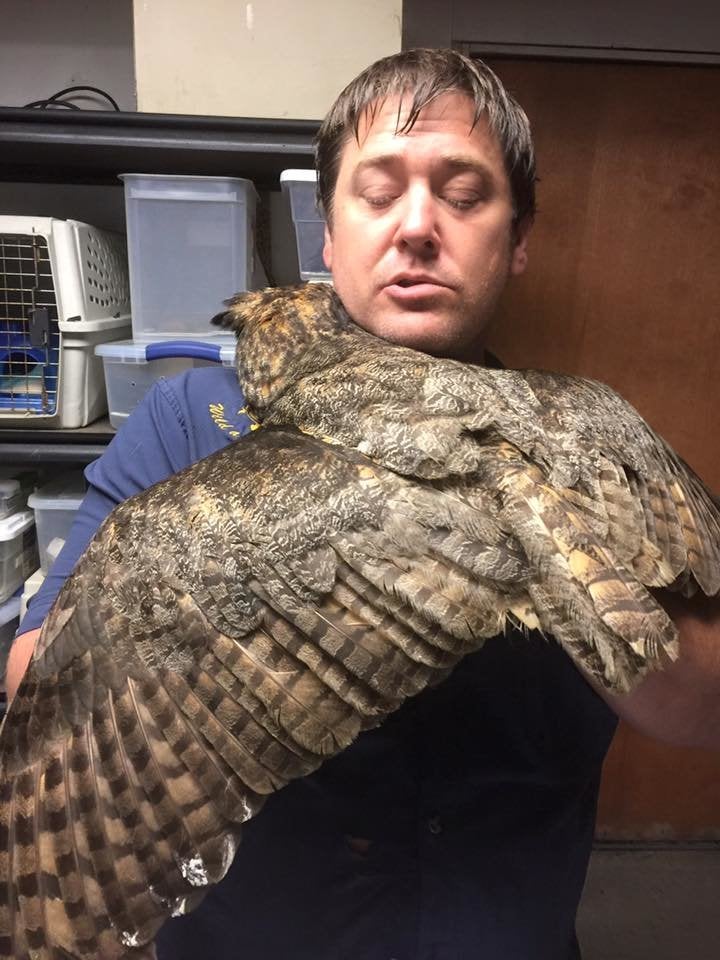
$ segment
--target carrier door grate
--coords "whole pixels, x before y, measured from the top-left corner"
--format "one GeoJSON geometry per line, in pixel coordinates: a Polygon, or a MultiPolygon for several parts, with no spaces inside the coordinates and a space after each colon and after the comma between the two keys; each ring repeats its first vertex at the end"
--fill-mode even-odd
{"type": "Polygon", "coordinates": [[[52,415],[56,412],[60,353],[60,337],[55,287],[47,240],[44,236],[0,233],[0,410],[52,415]]]}

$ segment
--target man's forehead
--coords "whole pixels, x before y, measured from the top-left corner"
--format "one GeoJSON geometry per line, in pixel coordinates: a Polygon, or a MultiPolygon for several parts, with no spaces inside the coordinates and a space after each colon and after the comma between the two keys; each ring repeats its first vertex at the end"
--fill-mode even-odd
{"type": "Polygon", "coordinates": [[[419,135],[429,125],[434,128],[445,123],[466,123],[469,135],[475,124],[475,105],[470,96],[462,91],[458,90],[443,93],[432,99],[420,109],[409,130],[403,130],[413,109],[413,91],[406,91],[387,95],[370,103],[360,115],[358,124],[357,141],[361,145],[366,138],[375,134],[384,134],[419,135]]]}
{"type": "Polygon", "coordinates": [[[481,161],[484,166],[502,165],[502,151],[495,135],[490,129],[486,117],[482,114],[476,123],[474,101],[462,91],[453,91],[438,96],[420,110],[410,130],[403,130],[403,125],[407,121],[413,100],[412,93],[396,94],[380,99],[369,106],[361,117],[356,137],[349,131],[341,149],[340,165],[345,175],[367,165],[378,166],[394,157],[426,155],[447,166],[471,168],[481,161]]]}

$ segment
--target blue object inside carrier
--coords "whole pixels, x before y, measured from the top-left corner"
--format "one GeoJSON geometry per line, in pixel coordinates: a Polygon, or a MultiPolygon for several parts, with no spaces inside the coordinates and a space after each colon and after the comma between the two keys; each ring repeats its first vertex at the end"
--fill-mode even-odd
{"type": "Polygon", "coordinates": [[[56,412],[60,355],[60,337],[54,281],[46,237],[42,236],[0,233],[0,411],[24,412],[51,415],[56,412]]]}

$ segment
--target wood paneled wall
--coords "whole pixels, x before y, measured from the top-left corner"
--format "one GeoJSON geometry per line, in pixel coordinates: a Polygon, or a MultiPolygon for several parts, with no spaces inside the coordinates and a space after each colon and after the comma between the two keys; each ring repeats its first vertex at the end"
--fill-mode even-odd
{"type": "MultiPolygon", "coordinates": [[[[499,60],[490,62],[530,116],[537,145],[539,212],[531,238],[529,272],[512,283],[492,332],[490,345],[508,366],[538,367],[585,375],[608,382],[628,399],[716,491],[720,491],[720,75],[720,68],[576,62],[499,60]]],[[[673,748],[645,739],[622,725],[606,763],[597,834],[605,838],[720,838],[720,755],[673,748]]]]}

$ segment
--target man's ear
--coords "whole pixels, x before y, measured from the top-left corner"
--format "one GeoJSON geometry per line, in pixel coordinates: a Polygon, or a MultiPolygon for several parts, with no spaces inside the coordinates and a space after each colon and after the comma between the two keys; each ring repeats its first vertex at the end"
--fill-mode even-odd
{"type": "Polygon", "coordinates": [[[510,271],[512,275],[519,275],[523,273],[527,266],[528,258],[528,238],[533,222],[532,217],[526,217],[513,227],[513,236],[514,244],[511,257],[510,271]]]}
{"type": "Polygon", "coordinates": [[[328,271],[332,271],[332,239],[330,230],[326,222],[324,230],[323,260],[328,271]]]}

